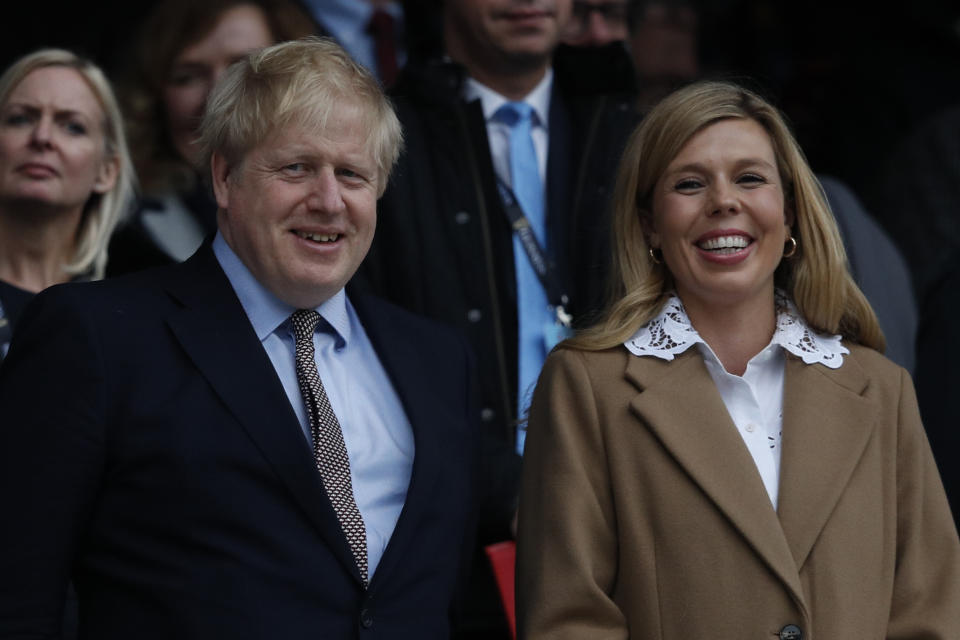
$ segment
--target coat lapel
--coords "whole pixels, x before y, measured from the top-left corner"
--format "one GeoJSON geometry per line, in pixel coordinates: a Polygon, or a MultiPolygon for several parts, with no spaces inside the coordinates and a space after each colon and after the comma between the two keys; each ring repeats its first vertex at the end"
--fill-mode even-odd
{"type": "Polygon", "coordinates": [[[178,269],[181,277],[167,286],[168,291],[183,307],[166,322],[198,370],[208,381],[216,394],[241,425],[325,539],[327,545],[359,582],[360,574],[332,506],[327,497],[294,412],[270,360],[258,339],[228,280],[216,260],[210,246],[206,245],[178,269]]]}
{"type": "Polygon", "coordinates": [[[876,407],[862,396],[868,385],[868,378],[855,360],[848,355],[839,369],[834,370],[818,365],[807,365],[797,358],[788,354],[785,377],[779,516],[798,569],[803,566],[816,540],[834,509],[863,453],[877,421],[876,407]]]}
{"type": "Polygon", "coordinates": [[[805,606],[799,575],[781,526],[752,457],[739,435],[697,349],[689,349],[670,362],[648,357],[628,357],[626,376],[640,391],[630,402],[631,409],[656,436],[706,495],[710,498],[769,567],[791,590],[797,602],[805,606]]]}

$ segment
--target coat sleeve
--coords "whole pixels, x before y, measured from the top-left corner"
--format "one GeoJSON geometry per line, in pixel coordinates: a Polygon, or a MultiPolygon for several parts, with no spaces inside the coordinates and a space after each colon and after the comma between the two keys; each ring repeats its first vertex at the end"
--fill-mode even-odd
{"type": "Polygon", "coordinates": [[[71,307],[62,291],[51,291],[38,296],[22,318],[8,357],[0,368],[0,508],[3,515],[0,544],[0,639],[59,638],[62,613],[76,548],[90,514],[103,469],[104,370],[94,332],[71,307]]]}
{"type": "Polygon", "coordinates": [[[897,554],[893,596],[887,636],[888,640],[946,640],[960,635],[960,542],[940,478],[921,423],[913,386],[905,371],[901,371],[901,399],[899,409],[897,464],[897,554]]]}
{"type": "Polygon", "coordinates": [[[519,638],[557,640],[590,638],[594,640],[627,639],[626,619],[611,597],[617,570],[616,517],[607,467],[603,431],[590,377],[581,353],[561,348],[549,356],[532,400],[521,484],[517,557],[517,617],[519,638]]]}

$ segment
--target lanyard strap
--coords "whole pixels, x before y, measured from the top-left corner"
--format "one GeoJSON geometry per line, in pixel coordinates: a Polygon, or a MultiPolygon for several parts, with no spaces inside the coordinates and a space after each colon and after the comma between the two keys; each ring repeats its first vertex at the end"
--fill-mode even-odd
{"type": "Polygon", "coordinates": [[[497,185],[506,214],[511,226],[519,238],[532,267],[537,275],[546,293],[548,301],[555,311],[558,323],[566,327],[570,327],[573,317],[566,311],[566,307],[569,303],[569,299],[560,284],[554,266],[547,258],[531,226],[513,192],[502,180],[498,178],[497,185]]]}

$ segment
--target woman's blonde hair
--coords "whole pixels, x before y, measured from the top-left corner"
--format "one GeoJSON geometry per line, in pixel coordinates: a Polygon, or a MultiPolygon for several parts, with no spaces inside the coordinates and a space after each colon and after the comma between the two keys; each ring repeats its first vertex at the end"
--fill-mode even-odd
{"type": "Polygon", "coordinates": [[[846,339],[883,351],[885,342],[874,312],[847,270],[846,255],[839,231],[821,187],[779,111],[756,93],[728,81],[700,81],[674,92],[653,108],[629,138],[620,164],[613,201],[613,264],[609,284],[608,305],[597,323],[583,331],[570,341],[571,346],[593,350],[609,348],[625,341],[660,311],[674,285],[666,265],[652,261],[645,231],[652,228],[652,199],[655,185],[684,145],[698,132],[720,120],[749,118],[762,126],[770,137],[784,190],[784,202],[789,217],[793,216],[792,233],[799,247],[793,256],[782,259],[775,274],[776,285],[788,293],[807,323],[817,331],[842,335],[846,339]]]}
{"type": "Polygon", "coordinates": [[[102,109],[104,118],[102,127],[106,157],[115,159],[117,163],[117,178],[112,190],[101,194],[92,193],[86,203],[76,237],[74,254],[65,268],[68,273],[75,275],[85,275],[95,279],[103,278],[107,260],[107,248],[113,231],[129,211],[133,197],[136,179],[124,131],[123,119],[111,85],[101,70],[91,62],[67,50],[49,48],[36,51],[17,60],[0,77],[0,105],[4,105],[13,91],[26,76],[38,69],[50,67],[63,67],[74,70],[82,77],[93,93],[102,109]]]}

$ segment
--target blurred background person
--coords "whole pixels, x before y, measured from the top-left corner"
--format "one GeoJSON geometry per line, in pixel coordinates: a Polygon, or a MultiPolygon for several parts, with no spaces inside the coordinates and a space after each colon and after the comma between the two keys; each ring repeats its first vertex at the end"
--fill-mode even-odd
{"type": "Polygon", "coordinates": [[[629,35],[629,48],[637,79],[637,105],[642,114],[675,89],[698,78],[701,73],[699,58],[699,10],[690,0],[631,0],[627,19],[629,35]]]}
{"type": "Polygon", "coordinates": [[[630,3],[626,0],[574,0],[572,6],[572,14],[562,37],[564,43],[573,46],[602,46],[612,42],[625,42],[628,36],[627,19],[630,3]]]}
{"type": "MultiPolygon", "coordinates": [[[[484,503],[479,542],[483,544],[511,539],[528,398],[546,354],[566,329],[562,322],[579,322],[599,307],[607,263],[608,205],[617,159],[636,118],[619,76],[610,76],[608,66],[586,67],[556,55],[571,12],[571,0],[446,0],[442,5],[443,51],[428,59],[411,59],[392,90],[407,144],[379,207],[378,227],[371,253],[359,272],[374,292],[403,307],[460,329],[469,339],[480,368],[480,402],[476,411],[486,436],[484,503]],[[520,226],[536,239],[537,249],[521,240],[520,226]],[[550,265],[539,274],[533,264],[550,265]]],[[[490,640],[510,637],[487,560],[478,547],[470,592],[457,628],[457,637],[490,640]]]]}
{"type": "Polygon", "coordinates": [[[404,4],[395,0],[300,0],[308,8],[323,33],[332,37],[352,55],[353,59],[373,72],[385,87],[392,86],[406,61],[404,4]]]}
{"type": "Polygon", "coordinates": [[[551,353],[534,395],[523,471],[518,546],[518,621],[521,638],[640,638],[777,636],[781,639],[863,637],[953,638],[960,621],[960,542],[923,428],[909,374],[881,355],[885,342],[873,311],[847,271],[841,238],[822,191],[779,112],[757,95],[731,83],[700,82],[675,92],[652,110],[628,141],[614,195],[615,293],[601,321],[551,353]]]}
{"type": "Polygon", "coordinates": [[[19,59],[0,76],[0,283],[0,360],[4,354],[20,310],[32,295],[54,284],[81,279],[100,279],[104,274],[107,258],[107,244],[113,230],[129,209],[135,179],[117,103],[108,81],[98,67],[66,50],[42,49],[19,59]]]}
{"type": "Polygon", "coordinates": [[[960,369],[956,366],[960,359],[960,341],[957,337],[956,325],[960,310],[960,252],[956,252],[948,264],[944,265],[941,279],[928,293],[918,334],[916,383],[919,403],[924,423],[935,457],[939,463],[947,495],[950,501],[956,523],[960,528],[960,468],[956,460],[960,447],[960,432],[954,398],[960,385],[960,369]]]}
{"type": "Polygon", "coordinates": [[[215,230],[215,202],[198,166],[197,130],[209,93],[228,66],[251,51],[281,41],[300,38],[315,32],[313,20],[295,3],[285,0],[171,0],[158,3],[141,27],[141,36],[136,41],[135,68],[128,71],[122,97],[129,126],[131,147],[144,192],[140,208],[132,224],[118,235],[111,248],[110,273],[119,273],[159,263],[185,260],[199,247],[204,237],[215,230]],[[145,239],[157,249],[144,251],[145,239]]]}

